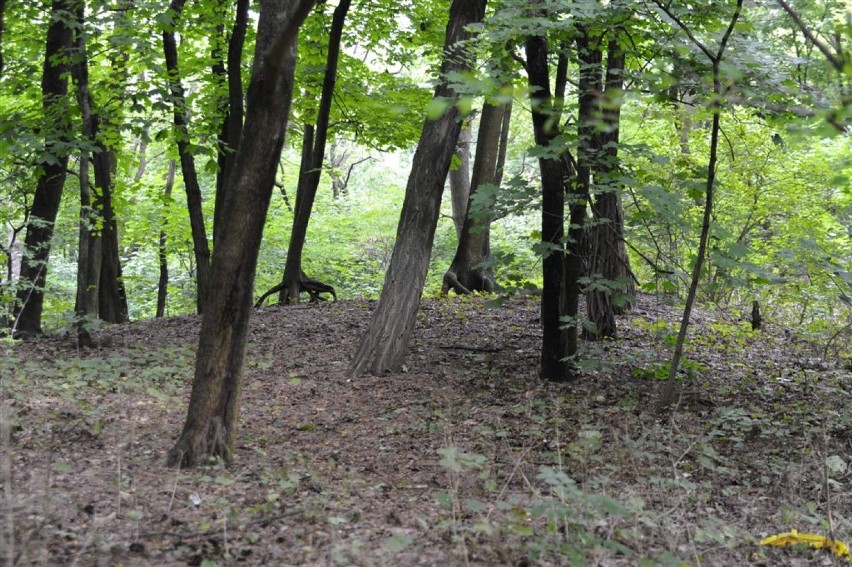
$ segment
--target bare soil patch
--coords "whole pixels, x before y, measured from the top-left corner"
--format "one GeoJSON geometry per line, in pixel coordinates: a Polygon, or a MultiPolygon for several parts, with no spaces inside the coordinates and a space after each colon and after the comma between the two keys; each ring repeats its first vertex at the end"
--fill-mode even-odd
{"type": "Polygon", "coordinates": [[[852,377],[846,367],[822,359],[822,347],[771,327],[756,335],[746,324],[705,312],[697,313],[688,349],[681,407],[673,415],[655,415],[652,403],[680,311],[644,296],[633,313],[619,321],[620,340],[585,346],[591,363],[582,382],[546,385],[536,378],[540,336],[535,299],[516,298],[499,309],[486,308],[484,299],[426,300],[422,307],[405,373],[349,379],[344,372],[369,318],[371,302],[341,302],[258,309],[252,321],[237,458],[231,469],[215,464],[184,472],[166,468],[163,461],[184,420],[200,319],[181,317],[100,328],[94,335],[107,347],[80,352],[66,336],[0,346],[4,435],[1,461],[3,562],[26,565],[831,565],[840,561],[825,550],[759,547],[760,538],[792,528],[852,540],[852,377]]]}

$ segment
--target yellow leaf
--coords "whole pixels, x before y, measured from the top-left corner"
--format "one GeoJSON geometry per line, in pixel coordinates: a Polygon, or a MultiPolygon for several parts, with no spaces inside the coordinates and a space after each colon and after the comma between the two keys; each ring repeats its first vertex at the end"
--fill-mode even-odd
{"type": "Polygon", "coordinates": [[[830,549],[835,555],[848,561],[852,559],[848,546],[842,542],[830,539],[818,534],[801,533],[794,529],[787,532],[770,536],[762,540],[759,544],[769,546],[784,546],[798,544],[802,544],[819,549],[830,549]]]}

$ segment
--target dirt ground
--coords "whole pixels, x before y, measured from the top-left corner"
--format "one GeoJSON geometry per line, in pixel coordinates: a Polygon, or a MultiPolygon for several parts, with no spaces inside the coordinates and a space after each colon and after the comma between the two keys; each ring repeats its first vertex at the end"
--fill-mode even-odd
{"type": "Polygon", "coordinates": [[[536,378],[540,334],[535,298],[517,298],[491,309],[480,299],[424,300],[404,373],[351,379],[344,373],[374,305],[364,301],[258,309],[252,323],[237,454],[230,469],[215,463],[185,472],[166,468],[163,461],[184,420],[199,324],[196,316],[149,320],[98,329],[99,350],[78,351],[71,336],[0,345],[2,387],[1,564],[23,565],[615,565],[846,565],[826,549],[760,546],[761,538],[792,529],[852,541],[852,374],[827,348],[772,326],[753,334],[746,324],[703,310],[696,315],[687,354],[681,405],[673,414],[659,415],[652,409],[680,311],[652,297],[642,297],[633,312],[619,321],[619,340],[584,345],[587,368],[582,381],[547,385],[536,378]]]}

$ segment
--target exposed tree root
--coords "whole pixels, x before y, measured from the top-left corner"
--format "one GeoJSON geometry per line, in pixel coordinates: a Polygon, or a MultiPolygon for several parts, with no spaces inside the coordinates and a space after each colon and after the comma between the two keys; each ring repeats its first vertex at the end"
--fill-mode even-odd
{"type": "Polygon", "coordinates": [[[476,291],[492,293],[495,290],[496,284],[493,277],[481,270],[471,270],[467,275],[465,284],[461,282],[457,271],[450,269],[444,273],[441,294],[445,295],[451,290],[460,295],[469,295],[476,291]]]}
{"type": "MultiPolygon", "coordinates": [[[[317,280],[310,278],[302,274],[299,280],[299,294],[304,293],[308,293],[311,303],[322,301],[328,300],[320,294],[330,294],[333,300],[336,301],[336,292],[334,288],[317,280]]],[[[266,292],[256,301],[255,308],[260,307],[269,296],[287,289],[290,284],[285,277],[283,281],[266,292]]]]}

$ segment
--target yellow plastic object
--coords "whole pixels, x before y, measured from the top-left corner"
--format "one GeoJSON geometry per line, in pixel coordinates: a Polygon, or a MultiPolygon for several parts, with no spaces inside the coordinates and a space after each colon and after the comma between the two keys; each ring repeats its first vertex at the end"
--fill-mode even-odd
{"type": "Polygon", "coordinates": [[[801,533],[794,529],[787,532],[770,536],[762,540],[759,544],[769,546],[784,546],[798,544],[803,544],[815,548],[831,550],[835,555],[848,561],[852,561],[852,556],[847,545],[840,541],[830,539],[821,535],[805,533],[801,533]]]}

